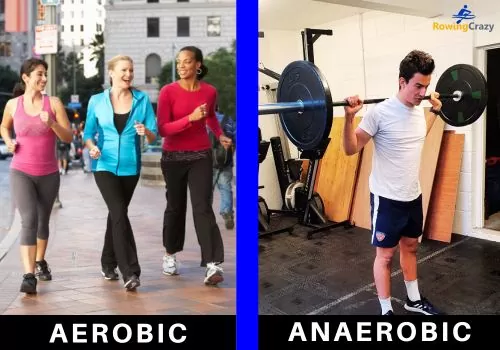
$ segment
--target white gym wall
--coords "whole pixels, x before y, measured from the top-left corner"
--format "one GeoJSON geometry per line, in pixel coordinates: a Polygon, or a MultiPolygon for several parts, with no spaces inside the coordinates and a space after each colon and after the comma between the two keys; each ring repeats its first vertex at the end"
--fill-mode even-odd
{"type": "MultiPolygon", "coordinates": [[[[333,30],[333,36],[321,36],[314,44],[315,63],[326,77],[334,100],[341,100],[347,96],[358,94],[363,98],[388,97],[397,92],[399,62],[411,49],[419,49],[429,52],[435,59],[436,67],[429,91],[433,91],[440,75],[450,66],[458,63],[473,64],[485,73],[485,48],[500,44],[500,2],[478,1],[465,2],[476,17],[474,23],[494,24],[492,32],[466,31],[443,31],[433,30],[433,22],[454,23],[452,16],[464,5],[463,1],[445,0],[437,1],[421,0],[410,5],[404,0],[361,1],[369,9],[339,5],[357,1],[271,0],[259,0],[260,12],[260,29],[266,36],[259,39],[259,60],[268,68],[280,73],[288,62],[303,58],[300,32],[304,27],[333,30]],[[394,10],[399,13],[384,12],[394,10]],[[440,15],[434,18],[426,18],[435,15],[440,15]],[[412,12],[419,16],[408,15],[412,12]]],[[[466,135],[453,232],[487,239],[500,240],[500,236],[481,230],[483,221],[485,124],[484,115],[474,125],[460,128],[445,127],[466,135]]],[[[259,182],[267,187],[260,192],[272,208],[281,204],[273,158],[269,154],[259,173],[259,182]]],[[[265,139],[276,135],[276,125],[270,116],[259,116],[259,124],[265,139]]],[[[265,84],[273,80],[259,72],[259,84],[265,84]]],[[[335,117],[343,117],[343,107],[334,108],[335,117]]],[[[261,93],[259,104],[268,103],[265,93],[261,93]]],[[[430,106],[427,101],[423,106],[430,106]]]]}

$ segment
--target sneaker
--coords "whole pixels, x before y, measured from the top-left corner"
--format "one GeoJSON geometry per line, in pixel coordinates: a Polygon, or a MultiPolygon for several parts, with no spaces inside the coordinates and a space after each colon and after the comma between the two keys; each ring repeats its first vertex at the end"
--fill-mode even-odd
{"type": "Polygon", "coordinates": [[[35,294],[37,293],[36,288],[37,284],[37,280],[34,274],[30,273],[28,273],[23,275],[23,280],[20,288],[20,292],[28,294],[35,294]]]}
{"type": "Polygon", "coordinates": [[[136,289],[136,288],[140,286],[140,282],[139,277],[135,276],[137,275],[133,275],[125,282],[124,286],[127,290],[128,291],[132,291],[136,289]]]}
{"type": "Polygon", "coordinates": [[[234,219],[232,214],[222,214],[222,216],[224,220],[226,229],[230,230],[234,228],[234,219]]]}
{"type": "Polygon", "coordinates": [[[167,255],[165,254],[163,258],[163,262],[162,266],[163,268],[163,274],[168,275],[177,275],[178,273],[178,266],[175,255],[167,255]]]}
{"type": "Polygon", "coordinates": [[[214,263],[208,263],[207,265],[205,279],[204,278],[204,283],[208,285],[216,285],[224,280],[223,277],[223,271],[221,267],[218,264],[214,263]]]}
{"type": "Polygon", "coordinates": [[[409,311],[420,313],[427,315],[438,315],[443,314],[437,310],[427,299],[422,296],[421,295],[421,300],[415,301],[411,301],[407,296],[406,302],[404,306],[405,309],[409,311]]]}
{"type": "Polygon", "coordinates": [[[380,314],[383,315],[394,315],[393,311],[391,310],[388,311],[384,314],[380,314]]]}
{"type": "Polygon", "coordinates": [[[51,272],[50,268],[49,268],[47,263],[45,259],[41,261],[37,261],[36,264],[36,275],[40,281],[49,281],[52,279],[51,272]]]}
{"type": "Polygon", "coordinates": [[[101,272],[105,280],[118,280],[119,278],[118,272],[117,272],[116,268],[107,267],[103,267],[101,272]]]}

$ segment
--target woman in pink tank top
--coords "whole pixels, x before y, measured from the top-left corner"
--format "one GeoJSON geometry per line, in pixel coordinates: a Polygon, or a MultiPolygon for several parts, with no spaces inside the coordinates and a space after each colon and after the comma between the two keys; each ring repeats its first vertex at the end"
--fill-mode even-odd
{"type": "Polygon", "coordinates": [[[50,97],[43,94],[47,81],[47,63],[42,60],[33,58],[25,61],[20,70],[21,81],[14,89],[14,97],[7,102],[0,129],[0,133],[9,149],[14,155],[11,163],[10,178],[12,197],[21,217],[21,230],[20,234],[21,254],[24,269],[24,273],[20,291],[29,294],[36,294],[37,279],[47,281],[52,279],[51,272],[45,259],[45,253],[48,241],[50,216],[54,202],[59,190],[60,179],[55,149],[56,137],[68,143],[72,141],[72,133],[69,121],[62,103],[57,97],[50,97]],[[14,141],[11,136],[14,128],[16,136],[14,141]]]}

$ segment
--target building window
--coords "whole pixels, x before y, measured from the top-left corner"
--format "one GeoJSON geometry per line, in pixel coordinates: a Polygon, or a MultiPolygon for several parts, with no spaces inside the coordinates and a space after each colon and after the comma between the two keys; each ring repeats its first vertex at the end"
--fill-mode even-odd
{"type": "Polygon", "coordinates": [[[64,32],[64,25],[61,25],[61,32],[64,32]]]}
{"type": "Polygon", "coordinates": [[[147,37],[159,37],[159,18],[147,18],[147,37]]]}
{"type": "Polygon", "coordinates": [[[84,30],[84,25],[80,25],[80,31],[83,32],[84,30]]]}
{"type": "Polygon", "coordinates": [[[189,2],[189,0],[177,0],[177,2],[189,2]]]}
{"type": "Polygon", "coordinates": [[[145,83],[155,83],[157,82],[157,78],[160,76],[161,72],[161,59],[159,55],[152,53],[154,54],[147,55],[145,65],[146,63],[146,74],[145,83]]]}
{"type": "Polygon", "coordinates": [[[1,20],[0,23],[0,33],[2,33],[2,35],[5,31],[5,21],[1,20]]]}
{"type": "Polygon", "coordinates": [[[74,18],[74,11],[72,11],[70,12],[71,18],[74,18]]]}
{"type": "Polygon", "coordinates": [[[219,37],[221,34],[221,17],[219,16],[211,16],[207,17],[207,36],[210,37],[219,37]]]}
{"type": "Polygon", "coordinates": [[[96,24],[96,31],[98,32],[102,32],[102,25],[100,24],[96,24]]]}
{"type": "Polygon", "coordinates": [[[5,0],[0,0],[0,14],[3,14],[5,11],[5,0]]]}
{"type": "Polygon", "coordinates": [[[84,38],[80,39],[80,46],[84,46],[85,44],[84,43],[84,39],[82,39],[84,38]]]}
{"type": "Polygon", "coordinates": [[[0,42],[0,57],[10,57],[12,53],[11,50],[11,43],[9,42],[0,42]]]}
{"type": "Polygon", "coordinates": [[[177,36],[180,37],[189,37],[190,35],[190,18],[188,17],[177,17],[177,36]]]}
{"type": "Polygon", "coordinates": [[[158,0],[147,0],[147,3],[157,3],[160,1],[158,0]]]}
{"type": "Polygon", "coordinates": [[[70,25],[70,32],[74,32],[74,25],[70,25]]]}
{"type": "Polygon", "coordinates": [[[97,1],[98,5],[102,5],[102,0],[99,0],[97,1]]]}

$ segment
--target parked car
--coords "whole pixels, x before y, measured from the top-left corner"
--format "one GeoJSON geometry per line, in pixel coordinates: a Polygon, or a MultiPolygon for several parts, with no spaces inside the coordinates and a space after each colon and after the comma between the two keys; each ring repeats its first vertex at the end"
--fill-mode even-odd
{"type": "Polygon", "coordinates": [[[5,159],[10,155],[6,143],[5,145],[5,141],[2,139],[0,139],[0,160],[4,160],[5,159]]]}

